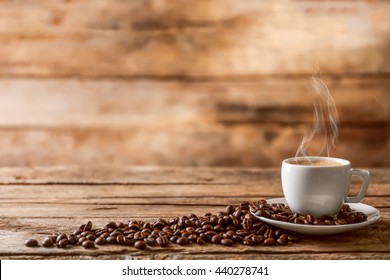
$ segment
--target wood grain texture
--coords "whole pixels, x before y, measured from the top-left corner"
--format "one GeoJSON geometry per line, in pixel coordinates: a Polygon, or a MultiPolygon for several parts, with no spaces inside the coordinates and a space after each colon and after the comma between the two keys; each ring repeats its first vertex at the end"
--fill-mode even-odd
{"type": "Polygon", "coordinates": [[[137,77],[141,76],[164,77],[182,77],[197,78],[299,74],[311,74],[318,66],[326,73],[389,73],[389,41],[390,30],[387,18],[390,8],[388,1],[287,1],[243,1],[227,0],[200,1],[196,0],[168,2],[164,1],[111,1],[107,0],[59,2],[47,1],[23,3],[3,0],[0,5],[0,74],[15,76],[78,76],[89,77],[116,76],[137,77]]]}
{"type": "Polygon", "coordinates": [[[37,247],[29,248],[22,245],[25,239],[34,237],[40,240],[54,232],[70,232],[90,219],[96,228],[102,227],[110,221],[126,221],[133,219],[152,221],[162,217],[167,218],[193,213],[200,215],[206,212],[217,212],[223,210],[227,204],[237,204],[244,200],[253,201],[259,197],[282,196],[278,169],[214,168],[202,167],[198,168],[118,167],[105,167],[86,168],[44,167],[31,169],[27,168],[1,168],[0,174],[3,181],[0,190],[0,258],[5,259],[389,259],[390,253],[388,232],[390,228],[390,181],[388,168],[378,169],[370,169],[372,180],[365,203],[378,207],[382,216],[375,224],[347,233],[324,237],[302,236],[299,243],[276,247],[236,245],[232,247],[212,245],[203,246],[191,245],[185,247],[172,245],[166,248],[152,247],[145,251],[138,251],[131,247],[111,246],[100,246],[94,250],[86,250],[80,247],[74,247],[66,249],[37,247]],[[10,184],[12,178],[20,182],[10,184]],[[54,182],[72,183],[66,185],[54,182]]]}
{"type": "MultiPolygon", "coordinates": [[[[278,166],[283,159],[294,155],[312,120],[312,101],[307,94],[308,79],[267,79],[242,82],[167,82],[144,80],[135,81],[112,79],[95,80],[61,79],[40,80],[30,79],[1,79],[0,84],[0,143],[1,153],[0,162],[1,166],[34,165],[62,165],[105,163],[132,165],[157,165],[278,166]]],[[[390,95],[386,93],[390,80],[383,78],[340,78],[330,78],[326,81],[334,96],[341,123],[341,132],[334,156],[350,159],[355,165],[376,166],[390,166],[390,152],[390,125],[389,121],[390,95]]],[[[319,153],[323,139],[314,139],[312,146],[314,152],[319,153]]]]}

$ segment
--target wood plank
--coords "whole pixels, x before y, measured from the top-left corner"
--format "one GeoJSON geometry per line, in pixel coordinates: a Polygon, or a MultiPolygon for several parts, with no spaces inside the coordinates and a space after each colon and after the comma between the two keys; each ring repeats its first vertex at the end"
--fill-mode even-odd
{"type": "MultiPolygon", "coordinates": [[[[309,77],[290,79],[286,78],[243,81],[188,82],[136,80],[102,79],[97,80],[57,79],[40,80],[34,79],[0,79],[0,127],[28,126],[39,127],[98,127],[107,126],[124,127],[185,125],[189,123],[230,123],[265,123],[270,122],[287,124],[308,123],[312,121],[313,109],[313,100],[308,93],[309,77]]],[[[334,98],[341,125],[356,124],[358,119],[360,125],[365,124],[389,123],[390,107],[390,98],[388,91],[390,80],[385,77],[337,77],[325,76],[324,80],[334,98]]]]}
{"type": "MultiPolygon", "coordinates": [[[[143,126],[123,128],[62,128],[54,129],[16,128],[0,129],[0,147],[1,153],[0,166],[31,166],[103,164],[124,165],[206,166],[242,166],[271,167],[280,166],[281,160],[294,156],[303,136],[309,129],[304,125],[281,126],[277,124],[239,124],[231,126],[223,126],[206,123],[201,124],[188,123],[183,125],[173,126],[151,127],[143,126]]],[[[336,150],[330,155],[348,159],[356,166],[390,166],[390,149],[387,125],[380,126],[354,127],[343,127],[340,140],[338,141],[336,150]]],[[[313,154],[319,154],[324,140],[319,138],[314,140],[310,147],[313,154]]]]}
{"type": "MultiPolygon", "coordinates": [[[[138,185],[142,184],[155,185],[173,185],[177,184],[200,185],[204,184],[209,185],[219,184],[224,185],[241,184],[246,186],[250,185],[269,184],[273,186],[280,183],[280,168],[259,168],[203,167],[173,167],[151,166],[119,166],[107,165],[73,166],[56,166],[12,167],[0,167],[0,183],[4,185],[11,184],[19,185],[24,184],[86,184],[97,185],[101,184],[108,185],[138,185]]],[[[390,181],[390,175],[387,168],[368,168],[371,175],[371,184],[388,184],[390,181]]]]}
{"type": "MultiPolygon", "coordinates": [[[[112,219],[112,217],[128,217],[128,219],[133,219],[148,218],[152,219],[163,218],[171,218],[192,213],[198,215],[202,215],[209,212],[214,213],[218,213],[218,211],[224,211],[226,205],[233,204],[237,204],[243,201],[242,198],[233,198],[222,200],[216,199],[216,204],[210,205],[205,199],[195,203],[191,199],[187,202],[185,197],[181,200],[176,200],[177,204],[170,204],[168,199],[166,203],[160,200],[161,203],[151,204],[157,200],[153,200],[149,201],[145,200],[139,204],[104,204],[100,202],[93,204],[81,204],[55,203],[40,203],[36,204],[26,203],[22,204],[18,203],[5,203],[0,206],[0,217],[10,217],[14,218],[21,217],[38,218],[43,216],[52,218],[77,217],[84,217],[84,219],[100,218],[103,219],[112,219]]],[[[388,207],[390,204],[390,198],[373,198],[367,197],[363,202],[380,207],[388,207]]],[[[261,195],[252,198],[252,202],[261,199],[265,197],[261,195]]],[[[209,198],[214,200],[214,197],[209,198]]]]}
{"type": "Polygon", "coordinates": [[[281,3],[277,1],[212,1],[176,1],[173,5],[158,1],[133,1],[129,2],[101,0],[93,4],[89,1],[56,2],[44,1],[27,5],[11,1],[2,1],[0,8],[0,51],[1,57],[0,74],[19,76],[86,76],[90,77],[113,76],[191,77],[189,78],[293,74],[311,73],[319,65],[324,72],[337,73],[380,73],[389,71],[389,47],[386,39],[390,31],[387,15],[390,9],[390,4],[386,1],[307,1],[289,1],[281,3]]]}
{"type": "MultiPolygon", "coordinates": [[[[278,166],[281,160],[294,154],[308,128],[305,124],[311,121],[312,115],[311,101],[306,94],[307,79],[268,79],[256,82],[240,82],[192,83],[136,81],[108,79],[99,81],[70,79],[63,80],[3,79],[0,83],[0,147],[2,151],[0,166],[28,165],[89,164],[96,162],[111,162],[115,164],[184,165],[245,166],[278,166]],[[36,149],[44,145],[47,149],[36,149]]],[[[334,90],[341,122],[341,133],[335,156],[349,158],[354,164],[362,166],[390,166],[390,152],[390,127],[389,118],[390,98],[386,90],[390,85],[388,80],[381,78],[358,79],[354,78],[329,78],[329,84],[334,90]]],[[[322,144],[320,138],[312,143],[316,153],[322,144]]]]}
{"type": "MultiPolygon", "coordinates": [[[[204,254],[217,256],[221,254],[242,254],[243,258],[247,253],[250,256],[255,253],[264,255],[273,254],[282,256],[286,254],[293,254],[297,257],[304,253],[308,259],[312,256],[326,254],[339,254],[359,256],[359,252],[363,255],[387,256],[389,252],[383,244],[388,244],[390,236],[379,234],[389,228],[390,220],[387,210],[386,216],[373,225],[362,228],[358,230],[332,236],[301,236],[301,242],[284,246],[277,246],[273,247],[261,246],[250,246],[236,245],[232,247],[219,246],[211,244],[206,246],[190,245],[184,247],[172,245],[166,248],[154,247],[149,248],[146,252],[140,252],[131,247],[121,246],[100,246],[94,250],[86,250],[78,246],[65,249],[55,248],[46,249],[42,247],[30,248],[24,246],[24,240],[33,237],[40,240],[46,236],[56,232],[71,232],[81,224],[86,222],[78,218],[70,220],[66,219],[58,219],[42,218],[34,219],[28,218],[6,219],[1,219],[0,240],[5,241],[6,247],[0,247],[0,256],[16,256],[21,255],[34,256],[34,255],[46,258],[61,257],[66,258],[68,257],[73,258],[77,256],[85,256],[96,257],[103,256],[115,258],[117,254],[121,255],[125,254],[138,258],[149,257],[153,254],[181,254],[184,258],[199,257],[204,254]],[[340,244],[345,244],[341,249],[340,244]],[[14,238],[6,238],[11,235],[14,238]]],[[[104,226],[101,220],[95,226],[104,226]]]]}
{"type": "Polygon", "coordinates": [[[330,260],[390,260],[390,254],[385,252],[371,252],[367,253],[363,252],[350,252],[347,254],[342,252],[322,253],[289,254],[281,253],[283,254],[273,253],[274,252],[259,254],[259,252],[242,254],[241,252],[237,253],[228,253],[210,254],[206,253],[198,254],[180,254],[147,252],[149,254],[144,254],[140,253],[136,255],[132,254],[130,257],[128,253],[104,254],[96,254],[92,256],[87,256],[78,254],[56,255],[38,255],[28,254],[0,255],[2,260],[74,260],[88,260],[92,259],[97,260],[169,260],[167,259],[176,260],[252,260],[330,260]]]}
{"type": "Polygon", "coordinates": [[[0,178],[4,181],[0,193],[0,258],[5,259],[219,259],[223,258],[230,259],[390,259],[388,247],[390,237],[386,233],[390,226],[390,174],[388,168],[371,168],[372,186],[364,202],[379,208],[382,216],[376,223],[359,229],[341,234],[328,236],[300,236],[301,241],[287,246],[245,246],[237,244],[231,247],[213,245],[201,246],[195,245],[181,246],[171,245],[165,248],[151,247],[144,251],[138,251],[132,247],[118,246],[100,246],[92,250],[86,250],[79,246],[62,249],[54,247],[49,249],[41,247],[31,248],[24,246],[24,239],[35,238],[41,242],[45,236],[55,232],[71,233],[75,228],[89,220],[93,222],[94,228],[100,228],[110,221],[127,221],[131,219],[153,221],[158,218],[168,218],[193,213],[200,215],[206,212],[216,213],[224,209],[222,203],[256,199],[256,192],[260,193],[277,194],[279,182],[279,169],[241,168],[219,168],[201,167],[197,168],[127,167],[106,167],[69,167],[0,168],[0,178]],[[67,184],[58,184],[61,180],[67,184]],[[39,184],[39,180],[46,183],[39,184]],[[241,193],[242,197],[236,195],[241,193]]]}
{"type": "MultiPolygon", "coordinates": [[[[99,204],[110,205],[213,205],[226,206],[231,204],[236,205],[249,198],[253,201],[265,198],[265,199],[283,196],[282,188],[280,183],[262,181],[261,184],[245,185],[226,185],[222,184],[218,185],[210,185],[206,184],[198,185],[158,185],[145,187],[145,185],[35,185],[31,186],[15,185],[2,185],[0,192],[0,202],[4,204],[13,204],[17,203],[25,205],[30,204],[74,204],[95,205],[99,204]],[[23,196],[19,195],[23,192],[23,196]]],[[[371,183],[366,196],[363,201],[364,203],[383,207],[390,207],[390,183],[386,184],[375,184],[371,183]]],[[[350,192],[351,195],[356,194],[360,188],[360,185],[353,185],[350,192]]]]}
{"type": "MultiPolygon", "coordinates": [[[[107,165],[73,166],[56,166],[12,167],[0,167],[0,183],[4,185],[9,184],[14,184],[18,185],[25,184],[87,184],[96,185],[100,184],[109,185],[117,184],[122,185],[138,185],[142,184],[155,185],[173,185],[177,184],[200,185],[228,184],[257,185],[263,183],[274,185],[280,183],[280,168],[246,168],[214,167],[173,167],[151,166],[119,166],[107,165]]],[[[388,184],[390,181],[390,174],[387,168],[369,168],[371,176],[371,183],[378,184],[388,184]]]]}

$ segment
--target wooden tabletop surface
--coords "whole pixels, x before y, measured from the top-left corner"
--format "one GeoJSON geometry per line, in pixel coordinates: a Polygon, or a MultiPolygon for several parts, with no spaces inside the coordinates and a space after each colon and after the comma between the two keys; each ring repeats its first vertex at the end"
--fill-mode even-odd
{"type": "MultiPolygon", "coordinates": [[[[62,248],[26,247],[24,243],[26,239],[35,238],[41,243],[45,236],[60,232],[70,234],[82,224],[91,221],[94,228],[103,228],[109,221],[124,222],[131,220],[155,221],[159,218],[168,219],[193,213],[199,216],[207,212],[216,213],[224,211],[227,205],[237,205],[244,201],[254,202],[258,200],[282,196],[279,169],[186,167],[118,167],[108,166],[86,167],[60,167],[8,168],[0,168],[0,259],[7,259],[390,259],[390,168],[370,168],[371,181],[367,195],[362,202],[377,208],[381,214],[380,219],[373,224],[356,230],[340,234],[327,236],[301,236],[299,243],[290,243],[286,246],[248,246],[236,243],[230,247],[212,244],[197,245],[193,244],[182,246],[171,244],[166,247],[151,246],[144,250],[138,250],[132,246],[116,245],[103,245],[88,250],[78,245],[62,248]]],[[[359,183],[355,182],[351,192],[356,191],[359,183]]]]}

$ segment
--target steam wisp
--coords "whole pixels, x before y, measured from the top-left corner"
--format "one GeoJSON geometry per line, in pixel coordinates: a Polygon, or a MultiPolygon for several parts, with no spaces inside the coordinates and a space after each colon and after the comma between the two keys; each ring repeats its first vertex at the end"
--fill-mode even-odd
{"type": "Polygon", "coordinates": [[[296,153],[296,157],[315,156],[323,155],[324,151],[326,150],[326,156],[330,156],[331,151],[335,146],[339,133],[339,120],[334,100],[327,87],[321,79],[315,77],[311,77],[308,92],[313,100],[313,122],[309,131],[305,134],[301,143],[296,153]],[[309,150],[314,137],[318,137],[321,144],[319,150],[314,155],[312,150],[309,150]]]}

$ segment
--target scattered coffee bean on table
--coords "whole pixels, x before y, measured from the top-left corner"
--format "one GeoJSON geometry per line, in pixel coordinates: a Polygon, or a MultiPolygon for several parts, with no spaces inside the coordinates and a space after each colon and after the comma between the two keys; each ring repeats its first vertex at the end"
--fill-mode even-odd
{"type": "Polygon", "coordinates": [[[285,222],[300,224],[315,225],[338,225],[358,223],[363,222],[367,220],[367,215],[362,212],[356,212],[352,210],[348,204],[344,204],[338,213],[334,216],[330,216],[328,215],[320,217],[315,217],[311,215],[302,215],[295,213],[290,209],[288,205],[281,203],[274,203],[270,204],[265,200],[261,200],[257,202],[249,205],[253,213],[257,216],[285,222]]]}
{"type": "MultiPolygon", "coordinates": [[[[150,247],[158,246],[162,248],[168,246],[188,246],[188,244],[195,244],[202,247],[206,244],[215,244],[227,246],[232,246],[237,243],[249,246],[270,246],[279,245],[284,246],[299,241],[299,238],[287,231],[276,228],[261,221],[251,214],[250,207],[260,207],[256,210],[261,210],[268,211],[270,215],[274,214],[272,208],[263,207],[261,203],[250,203],[246,201],[237,206],[229,205],[223,210],[215,214],[209,213],[205,213],[202,217],[192,213],[185,215],[169,219],[158,219],[154,221],[145,221],[131,220],[126,223],[112,221],[108,223],[102,228],[94,228],[91,221],[81,225],[70,234],[64,233],[56,233],[50,236],[46,237],[42,244],[43,247],[50,247],[55,245],[60,248],[75,246],[81,246],[87,249],[95,247],[95,245],[102,246],[108,246],[112,244],[119,246],[132,246],[140,251],[150,247]]],[[[35,242],[31,241],[24,243],[28,246],[37,246],[39,242],[35,242]]]]}
{"type": "Polygon", "coordinates": [[[25,241],[25,246],[30,247],[34,247],[38,246],[38,241],[35,239],[29,239],[25,241]]]}

